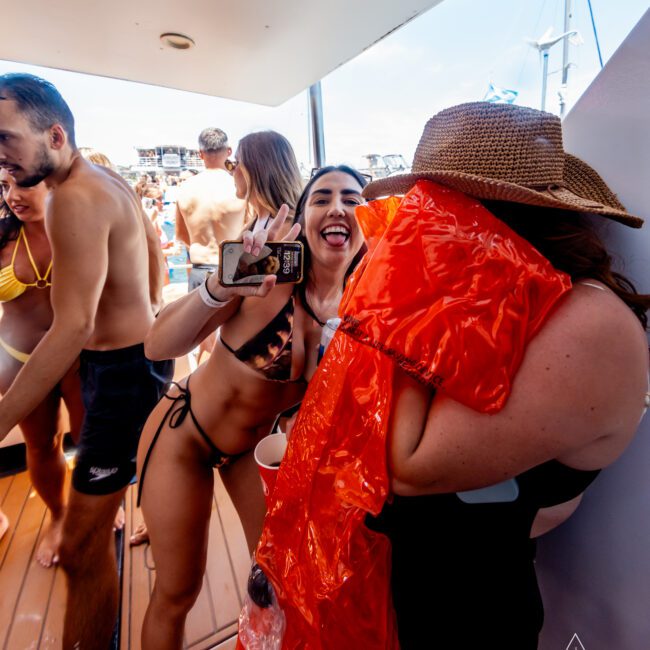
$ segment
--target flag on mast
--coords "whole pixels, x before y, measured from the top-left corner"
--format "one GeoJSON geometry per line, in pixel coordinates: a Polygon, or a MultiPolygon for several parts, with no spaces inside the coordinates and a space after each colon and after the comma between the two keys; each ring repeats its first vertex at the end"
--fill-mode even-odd
{"type": "Polygon", "coordinates": [[[498,103],[513,104],[518,96],[518,92],[514,90],[499,87],[490,82],[488,89],[482,101],[493,103],[498,103]]]}

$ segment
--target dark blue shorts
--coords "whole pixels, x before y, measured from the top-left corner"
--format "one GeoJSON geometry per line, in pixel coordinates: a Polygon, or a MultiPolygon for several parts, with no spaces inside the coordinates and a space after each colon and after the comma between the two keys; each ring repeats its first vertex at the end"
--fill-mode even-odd
{"type": "Polygon", "coordinates": [[[137,450],[140,434],[148,416],[162,395],[164,385],[172,379],[174,364],[172,360],[152,361],[145,357],[143,343],[125,348],[106,351],[82,350],[80,357],[80,372],[83,400],[86,411],[81,431],[75,467],[72,478],[73,487],[81,493],[93,495],[107,495],[118,491],[129,484],[135,474],[137,450]]]}

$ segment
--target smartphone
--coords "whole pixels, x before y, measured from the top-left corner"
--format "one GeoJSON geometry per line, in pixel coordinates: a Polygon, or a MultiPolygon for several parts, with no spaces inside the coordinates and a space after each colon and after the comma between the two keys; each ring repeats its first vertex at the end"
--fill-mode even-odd
{"type": "Polygon", "coordinates": [[[223,241],[220,247],[219,281],[222,286],[251,285],[261,285],[266,275],[277,275],[277,283],[297,283],[302,280],[304,251],[302,243],[297,241],[266,242],[257,256],[244,252],[242,241],[223,241]]]}

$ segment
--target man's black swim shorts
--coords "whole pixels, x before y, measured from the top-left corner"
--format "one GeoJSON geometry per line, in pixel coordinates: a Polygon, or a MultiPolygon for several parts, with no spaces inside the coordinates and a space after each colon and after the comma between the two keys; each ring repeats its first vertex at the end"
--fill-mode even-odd
{"type": "Polygon", "coordinates": [[[162,395],[164,385],[173,378],[174,361],[151,361],[145,357],[143,343],[124,348],[106,351],[83,350],[80,356],[80,371],[83,401],[86,410],[79,441],[76,463],[72,478],[73,486],[79,492],[92,495],[105,495],[113,493],[128,485],[135,473],[137,448],[141,432],[148,416],[162,395]]]}

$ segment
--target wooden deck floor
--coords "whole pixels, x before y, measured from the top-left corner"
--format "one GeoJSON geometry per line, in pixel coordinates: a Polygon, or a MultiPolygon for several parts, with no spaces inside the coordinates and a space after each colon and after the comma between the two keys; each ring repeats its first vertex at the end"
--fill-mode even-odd
{"type": "MultiPolygon", "coordinates": [[[[58,650],[61,646],[65,593],[64,577],[60,569],[45,569],[36,563],[34,556],[46,516],[45,506],[33,490],[27,472],[0,479],[0,505],[10,519],[10,528],[0,543],[0,649],[5,650],[30,650],[37,649],[58,650]]],[[[250,562],[242,529],[235,511],[217,474],[215,474],[215,488],[210,531],[210,542],[207,568],[202,592],[188,617],[184,647],[194,650],[213,648],[228,650],[235,647],[234,637],[250,562]]],[[[139,650],[141,625],[155,577],[149,546],[142,546],[131,549],[127,544],[124,549],[120,643],[120,650],[139,650]]],[[[136,490],[130,487],[126,497],[126,522],[124,539],[128,540],[131,532],[141,521],[141,512],[135,508],[136,490]]]]}

